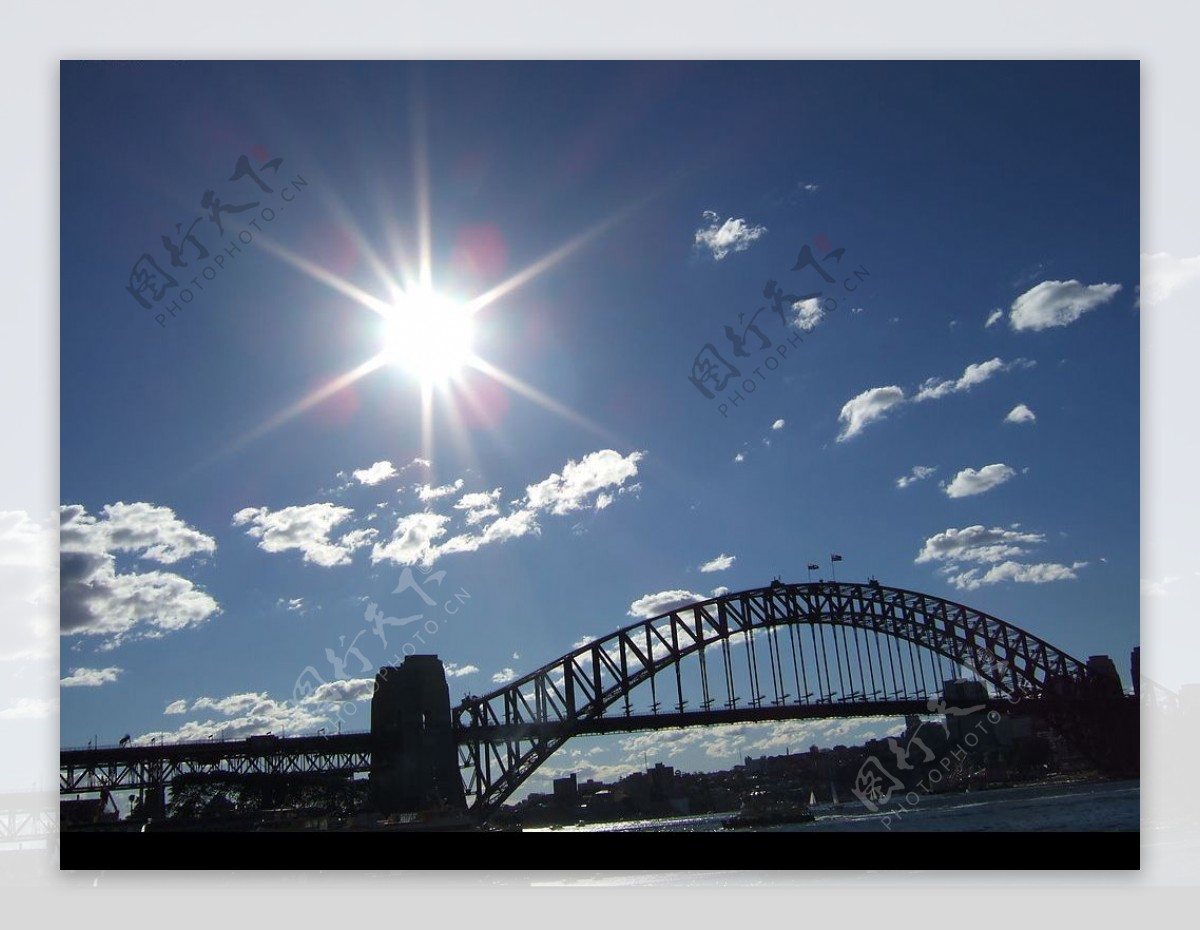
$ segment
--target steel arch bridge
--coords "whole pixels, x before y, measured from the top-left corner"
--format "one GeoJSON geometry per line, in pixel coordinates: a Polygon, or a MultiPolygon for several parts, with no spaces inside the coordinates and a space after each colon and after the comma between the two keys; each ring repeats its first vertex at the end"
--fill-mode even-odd
{"type": "Polygon", "coordinates": [[[944,682],[964,671],[991,685],[1001,704],[1077,701],[1112,695],[1113,682],[1099,682],[1088,666],[1026,630],[970,607],[927,594],[870,583],[834,582],[771,585],[700,601],[630,625],[584,645],[484,696],[468,696],[452,713],[468,804],[484,820],[571,736],[716,723],[936,712],[944,682]],[[649,691],[648,713],[635,706],[634,694],[649,691]]]}
{"type": "MultiPolygon", "coordinates": [[[[488,694],[466,697],[450,714],[449,766],[456,750],[466,800],[475,819],[484,821],[570,737],[728,723],[948,713],[945,681],[971,676],[992,686],[986,709],[1038,714],[1103,770],[1125,774],[1137,768],[1137,699],[1124,697],[1120,684],[1027,631],[973,608],[928,594],[870,583],[824,581],[790,585],[777,581],[768,586],[699,601],[632,624],[585,644],[488,694]]],[[[260,736],[230,741],[67,749],[60,752],[60,795],[127,789],[166,790],[179,775],[291,777],[314,773],[346,777],[370,773],[392,749],[384,733],[364,732],[283,738],[260,736]]]]}

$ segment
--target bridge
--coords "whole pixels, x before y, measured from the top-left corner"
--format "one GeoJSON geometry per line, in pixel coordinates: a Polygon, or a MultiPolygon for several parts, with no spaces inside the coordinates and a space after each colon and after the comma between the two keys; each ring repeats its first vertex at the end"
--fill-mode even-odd
{"type": "Polygon", "coordinates": [[[435,656],[410,656],[399,668],[381,669],[377,676],[371,732],[62,751],[60,794],[147,787],[160,793],[178,775],[224,772],[235,774],[370,773],[373,796],[383,810],[413,810],[436,802],[468,810],[484,821],[571,737],[730,723],[947,713],[951,682],[966,678],[983,683],[985,700],[972,700],[972,708],[1044,716],[1061,735],[1104,770],[1119,771],[1137,763],[1136,699],[1124,696],[1113,662],[1102,656],[1080,661],[1024,629],[967,606],[930,595],[871,582],[824,582],[770,585],[693,603],[635,623],[589,642],[487,694],[467,697],[451,711],[444,671],[435,656]]]}

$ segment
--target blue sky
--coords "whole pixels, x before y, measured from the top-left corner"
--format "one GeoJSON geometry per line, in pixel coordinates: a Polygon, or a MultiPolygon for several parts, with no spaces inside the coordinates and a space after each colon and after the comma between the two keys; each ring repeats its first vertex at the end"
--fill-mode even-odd
{"type": "MultiPolygon", "coordinates": [[[[840,552],[839,577],[879,580],[960,600],[1031,630],[1074,655],[1111,654],[1124,675],[1138,635],[1138,76],[1136,63],[853,64],[347,64],[64,64],[61,107],[61,499],[63,507],[61,744],[334,726],[323,705],[293,693],[307,667],[367,720],[363,683],[430,619],[429,649],[456,668],[451,695],[489,691],[508,668],[520,674],[671,599],[808,578],[804,565],[840,552]],[[520,279],[475,314],[474,352],[485,364],[427,392],[404,365],[384,364],[287,420],[278,414],[379,353],[385,327],[369,306],[418,276],[422,203],[427,201],[432,289],[463,302],[520,279]],[[742,373],[709,400],[689,378],[706,343],[742,373]],[[143,252],[181,285],[144,307],[126,287],[143,252]],[[199,217],[183,269],[173,268],[160,240],[199,217]],[[246,212],[223,215],[223,238],[200,205],[206,190],[246,212]],[[757,327],[737,357],[724,328],[739,332],[761,306],[757,327]],[[406,566],[437,604],[396,588],[406,566]],[[369,611],[411,624],[383,628],[388,646],[367,625],[369,611]],[[762,291],[771,279],[790,297],[778,317],[762,291]],[[836,280],[795,266],[804,246],[836,280]],[[235,174],[241,156],[271,191],[235,174]]],[[[548,768],[608,776],[641,765],[644,752],[682,768],[724,767],[747,755],[858,739],[880,725],[839,723],[649,735],[583,743],[548,768]]]]}

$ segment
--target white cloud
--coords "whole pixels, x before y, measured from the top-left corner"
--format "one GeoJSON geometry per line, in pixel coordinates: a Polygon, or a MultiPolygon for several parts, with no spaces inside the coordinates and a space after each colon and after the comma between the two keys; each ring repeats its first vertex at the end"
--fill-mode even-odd
{"type": "Polygon", "coordinates": [[[888,410],[905,402],[905,394],[901,388],[895,385],[868,389],[845,403],[837,419],[845,425],[836,439],[839,443],[859,434],[865,426],[884,417],[888,410]]]}
{"type": "Polygon", "coordinates": [[[906,476],[902,476],[896,479],[896,487],[902,489],[916,482],[925,479],[937,471],[936,467],[917,465],[912,468],[910,474],[906,476]]]}
{"type": "Polygon", "coordinates": [[[782,430],[785,425],[785,420],[781,418],[774,421],[771,427],[772,430],[782,430]]]}
{"type": "Polygon", "coordinates": [[[1077,578],[1076,571],[1086,566],[1087,562],[1076,562],[1069,566],[1057,563],[1037,563],[1029,564],[1006,561],[992,566],[981,575],[979,569],[972,569],[950,577],[949,582],[959,589],[974,590],[982,586],[1007,581],[1038,584],[1064,580],[1073,580],[1077,578]]]}
{"type": "Polygon", "coordinates": [[[1004,310],[1000,308],[996,308],[990,312],[985,323],[985,328],[989,328],[1004,317],[1004,310]]]}
{"type": "Polygon", "coordinates": [[[438,556],[435,541],[447,533],[445,527],[451,518],[433,513],[419,513],[405,516],[399,519],[391,540],[382,545],[375,543],[370,557],[373,563],[386,560],[403,565],[423,564],[431,566],[438,556]]]}
{"type": "Polygon", "coordinates": [[[372,699],[374,692],[374,678],[358,678],[356,679],[343,679],[327,682],[317,687],[312,694],[304,698],[302,703],[317,705],[327,703],[363,702],[372,699]]]}
{"type": "Polygon", "coordinates": [[[478,535],[465,534],[453,537],[443,544],[430,550],[430,560],[435,559],[443,555],[476,551],[483,546],[495,542],[503,542],[531,534],[540,535],[541,529],[536,520],[536,513],[531,510],[518,510],[495,520],[478,535]]]}
{"type": "Polygon", "coordinates": [[[177,519],[169,509],[146,504],[116,504],[105,507],[103,521],[89,515],[81,505],[65,505],[60,508],[60,630],[63,635],[109,635],[108,647],[116,645],[142,623],[151,628],[140,632],[143,637],[155,637],[204,622],[221,610],[215,600],[185,577],[166,571],[118,573],[114,551],[132,551],[137,558],[172,564],[192,554],[214,552],[215,541],[177,519]]]}
{"type": "Polygon", "coordinates": [[[1017,424],[1028,423],[1032,423],[1036,421],[1036,415],[1029,407],[1022,403],[1013,408],[1004,418],[1004,422],[1017,424]]]}
{"type": "Polygon", "coordinates": [[[116,682],[123,669],[115,667],[109,667],[101,669],[81,668],[74,668],[69,676],[60,679],[60,687],[97,687],[109,683],[116,682]]]}
{"type": "Polygon", "coordinates": [[[788,323],[803,332],[810,332],[814,329],[823,321],[827,314],[821,307],[819,298],[807,298],[793,303],[791,308],[795,315],[788,323]]]}
{"type": "Polygon", "coordinates": [[[746,455],[741,452],[735,453],[734,462],[739,463],[745,461],[746,455]]]}
{"type": "Polygon", "coordinates": [[[723,553],[699,566],[699,571],[703,573],[711,573],[725,570],[731,567],[736,560],[736,556],[728,555],[723,553]]]}
{"type": "Polygon", "coordinates": [[[353,509],[326,502],[286,507],[274,512],[265,507],[246,507],[233,516],[233,525],[249,525],[246,534],[259,540],[258,547],[266,552],[277,553],[295,549],[303,552],[303,560],[324,567],[350,564],[352,552],[370,543],[378,532],[373,529],[354,530],[335,541],[330,538],[330,532],[354,513],[353,509]]]}
{"type": "Polygon", "coordinates": [[[915,562],[922,563],[937,561],[955,562],[959,561],[998,562],[1010,557],[1025,554],[1029,545],[1042,544],[1045,540],[1044,534],[1026,533],[994,527],[989,529],[981,525],[974,525],[962,529],[950,528],[927,539],[915,562]]]}
{"type": "Polygon", "coordinates": [[[419,498],[422,502],[426,502],[453,495],[462,489],[464,484],[464,480],[460,478],[449,484],[435,487],[427,484],[416,486],[417,493],[419,498]]]}
{"type": "Polygon", "coordinates": [[[1075,579],[1077,571],[1086,566],[1087,562],[1077,561],[1070,565],[1050,562],[1028,563],[1015,561],[1014,557],[1026,555],[1030,546],[1045,542],[1044,534],[1023,533],[994,527],[990,529],[977,525],[959,530],[951,528],[926,540],[924,547],[915,562],[942,562],[950,584],[961,590],[974,590],[982,586],[1004,582],[1040,584],[1049,582],[1075,579]],[[963,563],[973,563],[987,567],[964,568],[963,563]]]}
{"type": "Polygon", "coordinates": [[[293,598],[289,599],[279,598],[276,603],[276,607],[281,607],[288,611],[302,611],[303,607],[303,598],[293,598]]]}
{"type": "Polygon", "coordinates": [[[1175,293],[1200,279],[1200,255],[1189,258],[1174,259],[1169,253],[1143,253],[1141,257],[1141,300],[1148,306],[1155,306],[1165,301],[1175,293]]]}
{"type": "Polygon", "coordinates": [[[188,708],[188,703],[186,699],[179,699],[168,704],[163,711],[164,715],[177,715],[186,713],[188,708]]]}
{"type": "Polygon", "coordinates": [[[1008,363],[998,358],[993,358],[984,362],[968,364],[959,378],[943,379],[933,377],[926,379],[911,398],[906,396],[902,388],[895,385],[870,389],[853,398],[844,405],[838,419],[844,426],[836,441],[841,442],[856,435],[869,424],[884,417],[890,409],[909,403],[941,399],[950,395],[967,391],[999,373],[1034,366],[1034,362],[1022,358],[1008,363]]]}
{"type": "Polygon", "coordinates": [[[502,489],[497,488],[489,492],[473,492],[465,494],[454,505],[455,509],[466,511],[466,523],[471,526],[489,517],[498,516],[500,512],[497,503],[502,489]]]}
{"type": "Polygon", "coordinates": [[[1009,320],[1011,328],[1018,331],[1028,330],[1037,331],[1048,328],[1066,326],[1078,320],[1083,314],[1108,302],[1121,290],[1122,285],[1103,283],[1084,286],[1079,280],[1061,281],[1042,281],[1015,299],[1012,305],[1009,320]]]}
{"type": "Polygon", "coordinates": [[[516,672],[510,667],[506,667],[499,672],[493,674],[491,680],[493,684],[506,684],[514,680],[517,676],[516,672]]]}
{"type": "Polygon", "coordinates": [[[398,472],[390,461],[383,460],[373,464],[367,468],[354,470],[352,474],[354,479],[365,485],[375,485],[389,478],[396,476],[398,472]]]}
{"type": "Polygon", "coordinates": [[[767,233],[766,227],[759,225],[751,225],[744,219],[730,217],[722,223],[718,214],[707,209],[702,215],[705,223],[695,231],[694,242],[697,249],[707,249],[714,259],[720,261],[731,252],[745,251],[752,243],[767,233]]]}
{"type": "Polygon", "coordinates": [[[631,603],[628,615],[641,618],[651,618],[670,611],[701,601],[709,599],[704,595],[684,590],[668,590],[645,595],[631,603]]]}
{"type": "MultiPolygon", "coordinates": [[[[455,510],[464,512],[466,526],[479,526],[486,520],[491,520],[477,532],[460,533],[445,539],[452,517],[430,512],[405,516],[400,519],[390,541],[373,546],[372,562],[387,560],[405,565],[420,564],[428,567],[444,555],[473,552],[487,545],[542,533],[538,520],[541,513],[560,515],[593,506],[598,511],[610,506],[620,494],[639,492],[641,484],[624,485],[627,480],[637,475],[638,463],[645,453],[636,452],[624,457],[609,448],[585,455],[580,461],[569,460],[562,470],[527,488],[527,497],[510,502],[513,510],[502,516],[499,504],[502,489],[463,494],[454,505],[455,510]]],[[[461,479],[453,485],[427,490],[423,496],[443,497],[461,488],[461,479]]]]}
{"type": "Polygon", "coordinates": [[[946,496],[953,498],[959,498],[976,495],[990,490],[1006,482],[1016,475],[1016,470],[1002,462],[985,466],[977,470],[967,467],[958,472],[945,489],[946,496]]]}
{"type": "Polygon", "coordinates": [[[460,666],[455,663],[447,662],[444,666],[446,675],[452,678],[457,678],[479,673],[479,668],[470,664],[460,666]]]}
{"type": "Polygon", "coordinates": [[[814,192],[819,191],[820,185],[815,183],[806,183],[802,182],[798,184],[798,188],[806,192],[814,192]]]}
{"type": "Polygon", "coordinates": [[[990,379],[993,375],[1007,371],[1018,366],[1025,366],[1029,364],[1026,360],[1020,359],[1012,363],[1005,363],[999,358],[993,358],[985,362],[969,364],[958,379],[940,380],[936,378],[926,379],[913,399],[918,402],[935,399],[940,399],[955,393],[963,392],[990,379]]]}
{"type": "Polygon", "coordinates": [[[728,593],[730,589],[725,586],[718,586],[712,590],[711,595],[713,597],[720,597],[728,593]]]}
{"type": "Polygon", "coordinates": [[[552,513],[560,515],[587,507],[589,496],[607,488],[617,487],[638,474],[638,463],[646,453],[635,451],[624,457],[610,448],[586,454],[578,463],[571,459],[564,467],[561,474],[556,473],[526,489],[529,507],[535,510],[548,510],[552,513]]]}
{"type": "MultiPolygon", "coordinates": [[[[268,733],[294,735],[314,732],[330,722],[327,711],[319,705],[328,702],[317,700],[316,692],[299,702],[280,701],[270,698],[267,693],[248,692],[219,698],[202,697],[194,701],[189,711],[179,710],[180,700],[168,705],[168,712],[174,715],[210,711],[219,715],[217,719],[194,720],[185,722],[176,729],[147,732],[134,739],[135,745],[146,745],[152,740],[159,742],[203,741],[211,737],[233,739],[268,733]]],[[[327,695],[337,693],[331,685],[341,685],[352,691],[357,687],[343,682],[331,682],[327,695]]]]}

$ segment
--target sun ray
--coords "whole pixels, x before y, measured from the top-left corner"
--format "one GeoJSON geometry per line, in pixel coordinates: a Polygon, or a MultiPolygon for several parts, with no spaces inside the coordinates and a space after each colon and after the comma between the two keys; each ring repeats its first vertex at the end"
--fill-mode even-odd
{"type": "Polygon", "coordinates": [[[349,371],[335,377],[307,394],[299,400],[257,426],[253,428],[198,464],[197,468],[203,467],[240,449],[279,427],[346,388],[358,380],[381,366],[385,362],[382,353],[372,357],[349,371]]]}
{"type": "Polygon", "coordinates": [[[416,200],[419,258],[419,287],[427,292],[432,290],[432,230],[427,125],[422,74],[418,69],[413,85],[411,126],[413,135],[414,180],[416,200]]]}
{"type": "Polygon", "coordinates": [[[623,439],[605,428],[540,391],[478,356],[472,356],[468,364],[512,390],[537,403],[544,408],[612,443],[621,444],[623,439]]]}
{"type": "Polygon", "coordinates": [[[393,312],[392,305],[349,282],[312,261],[297,255],[279,245],[264,238],[262,242],[263,248],[293,267],[317,281],[346,296],[363,306],[382,316],[386,316],[393,312]]]}

